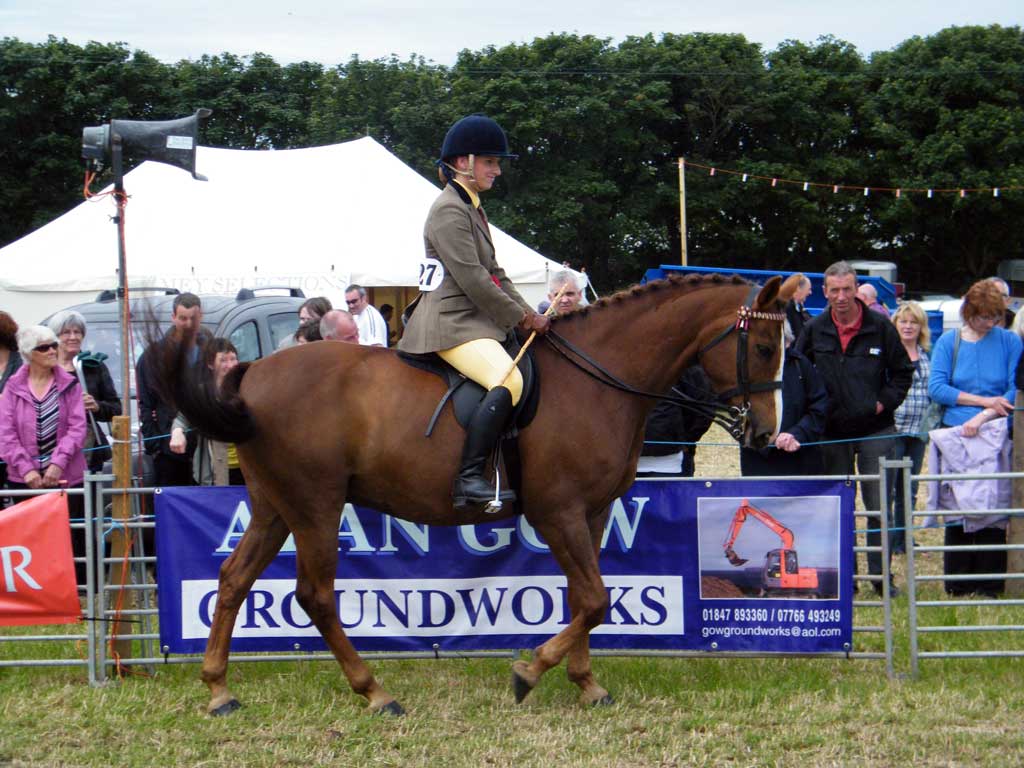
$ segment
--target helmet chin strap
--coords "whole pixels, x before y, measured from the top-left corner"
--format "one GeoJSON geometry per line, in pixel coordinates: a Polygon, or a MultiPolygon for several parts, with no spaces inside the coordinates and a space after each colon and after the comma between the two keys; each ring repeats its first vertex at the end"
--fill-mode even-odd
{"type": "Polygon", "coordinates": [[[469,170],[465,171],[460,170],[450,163],[443,162],[443,165],[448,168],[454,173],[460,176],[467,177],[479,190],[479,185],[474,175],[473,170],[475,163],[475,154],[468,154],[469,166],[469,170]]]}

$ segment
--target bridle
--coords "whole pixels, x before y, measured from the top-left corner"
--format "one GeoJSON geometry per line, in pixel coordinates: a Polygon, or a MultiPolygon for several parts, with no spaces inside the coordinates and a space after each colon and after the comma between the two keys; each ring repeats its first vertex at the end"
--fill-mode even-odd
{"type": "Polygon", "coordinates": [[[543,338],[557,352],[579,370],[603,384],[632,395],[650,398],[674,404],[702,415],[720,425],[736,440],[740,440],[745,432],[749,418],[751,393],[781,389],[781,380],[755,384],[750,384],[747,349],[750,320],[759,319],[784,322],[785,314],[756,311],[751,307],[760,290],[759,286],[753,285],[745,303],[737,311],[737,320],[697,352],[697,359],[735,331],[739,333],[737,348],[737,386],[713,399],[693,398],[673,386],[672,394],[662,394],[643,391],[625,383],[555,331],[550,329],[543,338]],[[726,405],[726,401],[738,395],[743,395],[743,404],[739,406],[726,405]]]}
{"type": "MultiPolygon", "coordinates": [[[[784,322],[786,318],[784,313],[766,312],[754,310],[753,303],[760,289],[757,285],[751,287],[746,302],[737,311],[737,320],[732,326],[728,327],[698,351],[697,360],[735,331],[739,335],[736,354],[737,378],[737,386],[719,395],[720,400],[727,401],[737,396],[742,396],[743,402],[742,410],[745,417],[750,410],[750,394],[782,389],[782,380],[754,384],[750,383],[748,360],[749,322],[754,319],[784,322]]],[[[780,354],[785,355],[784,350],[780,350],[780,354]]]]}

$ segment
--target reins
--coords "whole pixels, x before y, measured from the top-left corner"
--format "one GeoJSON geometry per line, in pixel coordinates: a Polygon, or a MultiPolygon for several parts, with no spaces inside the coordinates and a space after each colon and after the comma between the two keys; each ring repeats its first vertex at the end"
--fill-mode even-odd
{"type": "Polygon", "coordinates": [[[699,414],[721,426],[735,439],[741,439],[745,431],[749,414],[751,393],[770,391],[781,389],[782,381],[751,383],[749,379],[747,352],[750,320],[757,319],[784,322],[785,314],[753,310],[752,305],[761,287],[753,285],[744,304],[737,311],[737,320],[698,351],[697,360],[735,331],[740,335],[737,345],[737,386],[711,400],[693,398],[673,387],[674,394],[660,394],[641,390],[626,383],[603,367],[592,358],[552,329],[543,337],[550,346],[576,368],[602,384],[632,395],[671,403],[699,414]],[[730,406],[722,402],[738,395],[743,397],[743,406],[730,406]]]}
{"type": "Polygon", "coordinates": [[[747,407],[729,406],[719,402],[693,398],[673,387],[672,389],[677,395],[653,393],[636,388],[621,380],[603,367],[584,352],[553,330],[549,330],[543,338],[550,346],[576,368],[600,383],[631,395],[672,403],[709,418],[724,428],[736,439],[742,437],[747,416],[747,407]]]}

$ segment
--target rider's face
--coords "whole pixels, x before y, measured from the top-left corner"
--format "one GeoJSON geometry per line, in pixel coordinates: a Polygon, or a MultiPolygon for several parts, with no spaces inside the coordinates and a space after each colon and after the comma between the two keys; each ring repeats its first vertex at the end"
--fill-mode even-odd
{"type": "Polygon", "coordinates": [[[488,191],[492,188],[497,177],[501,175],[500,158],[489,156],[473,156],[472,178],[470,181],[478,192],[488,191]]]}

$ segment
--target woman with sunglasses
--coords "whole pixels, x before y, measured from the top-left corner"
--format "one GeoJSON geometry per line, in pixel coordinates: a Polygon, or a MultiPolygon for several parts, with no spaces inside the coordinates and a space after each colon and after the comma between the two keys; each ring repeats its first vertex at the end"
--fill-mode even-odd
{"type": "MultiPolygon", "coordinates": [[[[80,384],[77,377],[58,366],[58,340],[53,331],[44,326],[28,326],[17,332],[18,350],[25,364],[9,378],[0,401],[0,456],[8,465],[8,484],[11,489],[71,488],[82,485],[85,467],[83,450],[86,434],[86,421],[80,384]]],[[[72,519],[83,517],[83,497],[69,495],[69,514],[72,519]]],[[[84,530],[75,529],[72,538],[76,557],[84,556],[84,530]]],[[[84,579],[84,566],[76,565],[80,584],[84,579]]]]}

